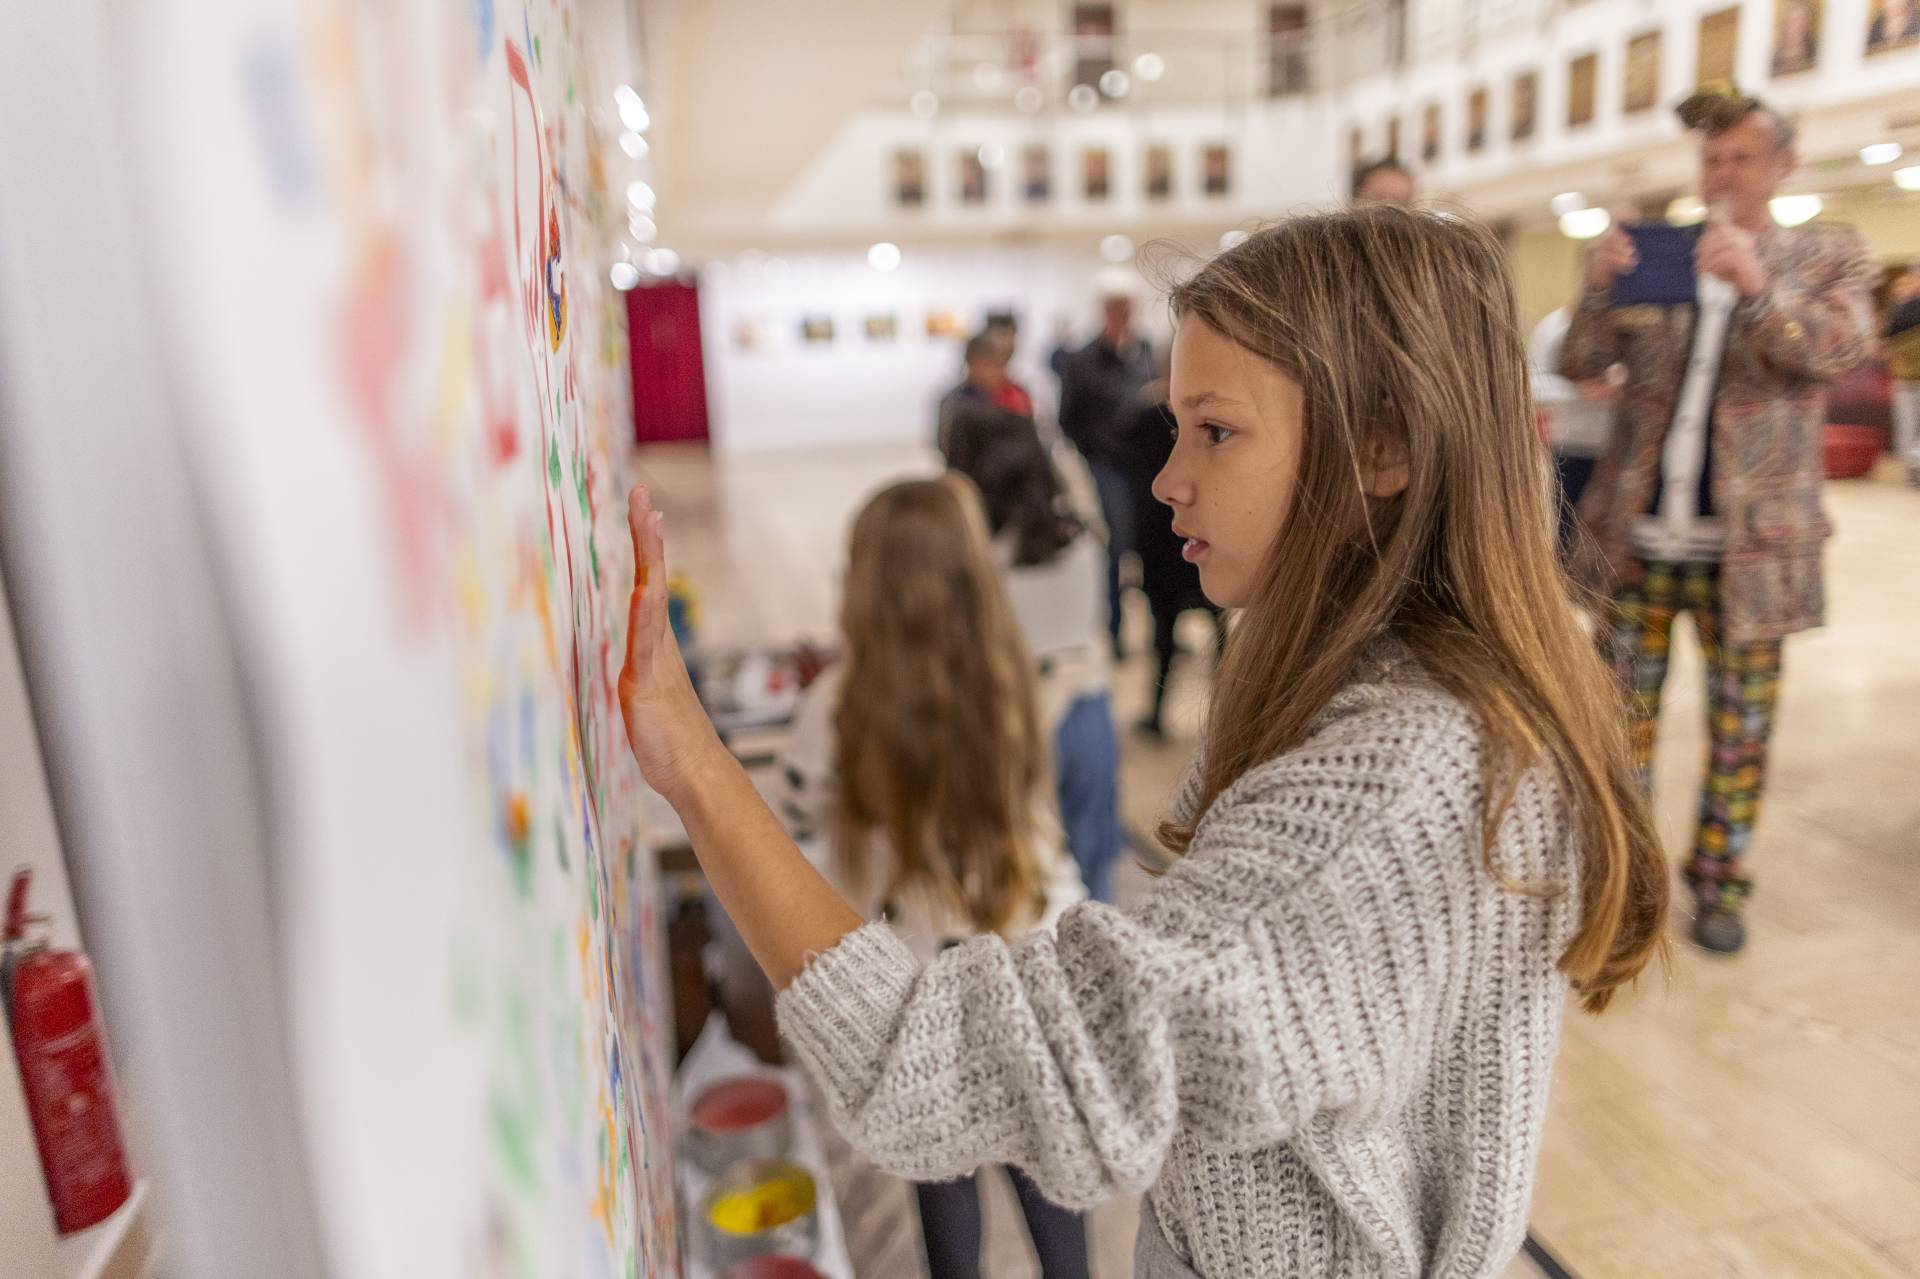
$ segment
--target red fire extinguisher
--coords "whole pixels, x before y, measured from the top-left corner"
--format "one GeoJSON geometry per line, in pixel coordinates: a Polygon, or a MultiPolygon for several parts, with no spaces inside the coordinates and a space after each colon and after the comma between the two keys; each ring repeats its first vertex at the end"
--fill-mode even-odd
{"type": "Polygon", "coordinates": [[[11,1029],[24,1090],[59,1233],[66,1234],[101,1222],[125,1202],[131,1190],[116,1116],[104,1040],[98,1024],[89,962],[80,952],[51,950],[44,933],[45,916],[27,914],[25,906],[30,867],[16,870],[8,898],[5,932],[7,963],[3,983],[10,996],[11,1029]],[[40,925],[39,935],[28,937],[28,929],[40,925]]]}

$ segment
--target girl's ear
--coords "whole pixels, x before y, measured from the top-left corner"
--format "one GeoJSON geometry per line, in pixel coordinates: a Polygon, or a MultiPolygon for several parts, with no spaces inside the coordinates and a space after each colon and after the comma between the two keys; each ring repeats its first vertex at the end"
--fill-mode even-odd
{"type": "Polygon", "coordinates": [[[1404,491],[1410,481],[1410,460],[1405,440],[1394,431],[1377,430],[1370,434],[1362,467],[1362,484],[1367,497],[1391,498],[1404,491]]]}

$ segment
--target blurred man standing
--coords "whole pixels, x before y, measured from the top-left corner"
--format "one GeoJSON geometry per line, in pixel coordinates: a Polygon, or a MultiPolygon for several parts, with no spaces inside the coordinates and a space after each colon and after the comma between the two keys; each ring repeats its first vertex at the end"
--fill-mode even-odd
{"type": "Polygon", "coordinates": [[[1908,484],[1920,487],[1920,261],[1909,265],[1895,281],[1891,291],[1891,306],[1885,331],[1886,347],[1893,379],[1893,403],[1895,450],[1907,469],[1908,484]]]}
{"type": "Polygon", "coordinates": [[[1355,207],[1382,205],[1409,207],[1416,201],[1416,188],[1412,173],[1396,159],[1389,157],[1374,161],[1360,169],[1354,176],[1350,200],[1355,207]]]}
{"type": "Polygon", "coordinates": [[[1081,454],[1092,473],[1108,534],[1108,578],[1109,632],[1116,657],[1123,656],[1121,640],[1122,612],[1121,560],[1124,553],[1134,549],[1135,515],[1124,452],[1125,440],[1144,401],[1143,390],[1156,377],[1151,346],[1132,329],[1132,296],[1111,288],[1103,299],[1102,332],[1063,363],[1059,420],[1062,432],[1081,454]]]}
{"type": "Polygon", "coordinates": [[[1711,952],[1732,953],[1746,941],[1741,908],[1751,886],[1742,866],[1760,801],[1785,637],[1823,621],[1822,545],[1830,530],[1820,502],[1825,384],[1863,360],[1872,338],[1871,267],[1859,237],[1841,226],[1778,227],[1768,203],[1796,164],[1792,126],[1764,103],[1730,90],[1698,93],[1680,106],[1681,121],[1701,136],[1702,186],[1711,214],[1694,251],[1697,297],[1691,304],[1614,306],[1613,284],[1639,264],[1633,240],[1616,226],[1592,250],[1561,357],[1561,373],[1576,380],[1595,379],[1620,362],[1627,375],[1612,438],[1596,467],[1580,511],[1591,538],[1581,540],[1577,566],[1588,585],[1613,596],[1612,657],[1616,673],[1632,694],[1636,749],[1646,785],[1674,616],[1690,610],[1707,660],[1711,754],[1694,847],[1685,872],[1697,899],[1693,939],[1711,952]]]}

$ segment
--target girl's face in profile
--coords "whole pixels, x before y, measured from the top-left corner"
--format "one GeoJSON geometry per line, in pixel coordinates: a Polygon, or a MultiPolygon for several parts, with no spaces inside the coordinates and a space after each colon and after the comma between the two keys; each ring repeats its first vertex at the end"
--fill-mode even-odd
{"type": "Polygon", "coordinates": [[[1242,607],[1251,597],[1265,559],[1290,511],[1300,463],[1304,412],[1303,390],[1292,379],[1197,317],[1182,322],[1173,342],[1169,405],[1177,421],[1174,452],[1152,487],[1156,498],[1172,508],[1174,532],[1187,539],[1183,555],[1198,566],[1203,592],[1221,607],[1242,607]]]}

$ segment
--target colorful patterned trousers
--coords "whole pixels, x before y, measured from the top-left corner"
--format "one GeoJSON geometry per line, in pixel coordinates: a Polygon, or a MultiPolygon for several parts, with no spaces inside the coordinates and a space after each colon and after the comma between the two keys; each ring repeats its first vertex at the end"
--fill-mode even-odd
{"type": "Polygon", "coordinates": [[[1781,643],[1777,640],[1740,645],[1722,644],[1719,633],[1719,568],[1718,563],[1650,561],[1640,582],[1616,596],[1611,655],[1614,672],[1631,696],[1631,736],[1644,787],[1651,791],[1651,762],[1661,695],[1668,669],[1670,637],[1674,619],[1681,612],[1691,612],[1707,667],[1709,766],[1701,797],[1697,836],[1685,873],[1702,907],[1722,904],[1736,908],[1752,887],[1742,868],[1759,805],[1781,671],[1781,643]]]}

